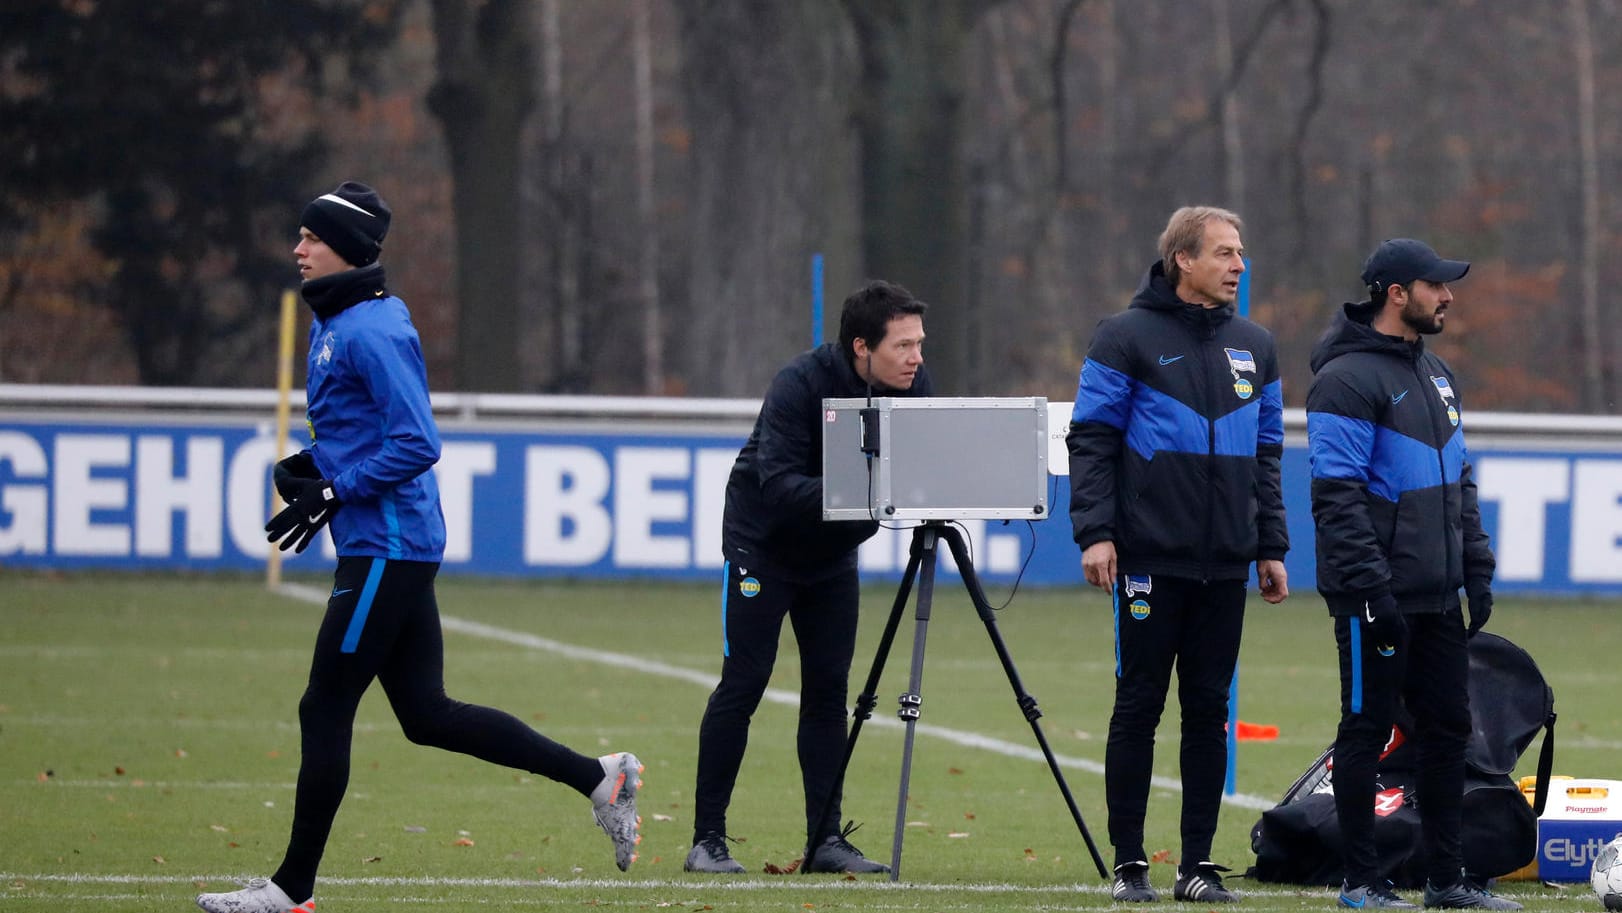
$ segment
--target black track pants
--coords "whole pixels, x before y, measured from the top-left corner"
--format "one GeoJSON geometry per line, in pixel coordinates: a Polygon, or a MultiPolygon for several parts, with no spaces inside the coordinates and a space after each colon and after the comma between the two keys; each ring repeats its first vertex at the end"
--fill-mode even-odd
{"type": "Polygon", "coordinates": [[[1244,580],[1201,582],[1157,575],[1151,577],[1121,575],[1117,577],[1115,600],[1117,671],[1115,699],[1108,735],[1105,778],[1110,843],[1115,847],[1115,864],[1148,859],[1144,846],[1144,822],[1152,778],[1155,737],[1175,666],[1181,710],[1180,775],[1184,786],[1181,820],[1182,860],[1187,867],[1208,860],[1217,824],[1227,763],[1226,730],[1229,692],[1239,652],[1246,594],[1244,580]]]}
{"type": "Polygon", "coordinates": [[[353,722],[360,699],[374,679],[379,679],[407,738],[415,743],[468,754],[486,761],[548,777],[589,795],[604,776],[599,762],[544,737],[508,713],[453,700],[446,695],[443,682],[443,641],[433,584],[439,564],[367,558],[340,558],[327,608],[317,636],[308,685],[299,705],[302,751],[291,834],[286,856],[272,879],[298,903],[312,895],[316,872],[349,777],[353,722]]]}
{"type": "Polygon", "coordinates": [[[1375,839],[1375,799],[1378,759],[1390,737],[1399,700],[1414,717],[1413,739],[1418,758],[1417,791],[1429,880],[1440,887],[1454,883],[1462,866],[1461,817],[1465,748],[1472,729],[1467,688],[1468,658],[1463,615],[1456,611],[1407,615],[1408,637],[1387,656],[1365,636],[1361,618],[1339,617],[1333,619],[1341,672],[1341,717],[1334,749],[1333,793],[1343,842],[1343,863],[1348,884],[1382,884],[1389,873],[1380,872],[1375,839]]]}
{"type": "MultiPolygon", "coordinates": [[[[721,680],[708,701],[700,727],[694,826],[696,839],[711,831],[726,834],[726,814],[747,745],[750,721],[768,684],[776,657],[783,619],[788,616],[799,648],[802,680],[797,738],[809,842],[815,844],[822,835],[812,833],[827,798],[835,788],[846,737],[847,690],[857,628],[859,591],[855,570],[812,583],[787,582],[754,569],[741,569],[728,562],[722,606],[723,658],[721,680]]],[[[829,828],[838,828],[841,812],[839,797],[835,796],[829,828]]]]}

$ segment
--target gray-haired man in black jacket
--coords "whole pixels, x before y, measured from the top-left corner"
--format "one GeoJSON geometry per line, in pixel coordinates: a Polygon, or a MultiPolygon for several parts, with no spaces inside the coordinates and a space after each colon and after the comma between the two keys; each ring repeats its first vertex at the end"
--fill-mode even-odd
{"type": "Polygon", "coordinates": [[[1160,240],[1161,259],[1151,267],[1127,310],[1101,321],[1083,365],[1069,433],[1072,523],[1087,581],[1114,593],[1117,680],[1105,759],[1109,836],[1115,851],[1114,899],[1123,902],[1155,902],[1144,843],[1144,821],[1151,781],[1155,734],[1176,665],[1181,709],[1182,857],[1173,897],[1184,902],[1226,903],[1239,899],[1220,880],[1225,868],[1210,861],[1226,766],[1228,696],[1238,656],[1248,576],[1253,561],[1264,600],[1278,604],[1289,594],[1283,558],[1289,548],[1279,476],[1283,437],[1281,388],[1273,339],[1267,330],[1235,314],[1238,281],[1245,267],[1238,216],[1214,207],[1184,207],[1173,213],[1160,240]]]}

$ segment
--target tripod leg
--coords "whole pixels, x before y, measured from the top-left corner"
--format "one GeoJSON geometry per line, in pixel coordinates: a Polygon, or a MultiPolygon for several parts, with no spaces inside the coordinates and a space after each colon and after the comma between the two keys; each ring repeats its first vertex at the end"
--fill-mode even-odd
{"type": "MultiPolygon", "coordinates": [[[[877,703],[876,691],[904,610],[909,598],[921,561],[920,528],[914,534],[907,565],[863,690],[858,696],[852,712],[852,725],[847,737],[843,758],[831,790],[825,800],[817,825],[810,838],[827,832],[830,814],[837,799],[842,793],[844,779],[864,722],[869,719],[877,703]]],[[[808,846],[804,872],[809,870],[809,854],[815,850],[815,846],[808,846]]]]}
{"type": "Polygon", "coordinates": [[[915,531],[921,565],[921,577],[915,615],[916,623],[908,691],[901,696],[898,715],[906,725],[889,877],[892,882],[899,880],[910,778],[910,772],[917,722],[921,712],[921,684],[928,624],[930,617],[937,557],[937,539],[939,528],[936,524],[926,524],[915,531]]]}
{"type": "Polygon", "coordinates": [[[1036,699],[1025,690],[1017,670],[996,625],[995,615],[979,583],[960,532],[953,527],[944,527],[941,531],[957,565],[964,584],[990,638],[1023,714],[1028,721],[1066,804],[1081,834],[1101,877],[1107,879],[1111,876],[1085,823],[1054,755],[1038,722],[1041,716],[1036,699]]]}

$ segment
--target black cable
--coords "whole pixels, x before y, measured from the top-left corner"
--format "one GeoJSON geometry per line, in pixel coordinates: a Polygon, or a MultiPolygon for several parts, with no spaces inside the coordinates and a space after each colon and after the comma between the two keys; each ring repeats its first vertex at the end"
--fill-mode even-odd
{"type": "MultiPolygon", "coordinates": [[[[1007,599],[1000,605],[990,606],[992,611],[997,612],[1009,607],[1016,595],[1036,549],[1037,533],[1033,522],[1027,518],[1024,521],[1031,533],[1031,544],[1026,553],[1007,599]]],[[[951,519],[950,524],[956,526],[963,535],[970,563],[974,564],[973,539],[968,530],[961,521],[951,519]]],[[[1002,520],[1003,526],[1007,526],[1010,520],[1002,520]]]]}

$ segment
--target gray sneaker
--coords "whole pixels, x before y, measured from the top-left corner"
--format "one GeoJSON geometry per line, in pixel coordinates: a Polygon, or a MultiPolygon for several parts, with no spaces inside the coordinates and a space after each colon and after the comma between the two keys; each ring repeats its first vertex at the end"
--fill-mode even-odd
{"type": "Polygon", "coordinates": [[[811,873],[879,874],[890,872],[890,866],[866,858],[847,838],[859,825],[848,823],[841,832],[825,838],[822,843],[807,852],[804,871],[811,873]]]}
{"type": "Polygon", "coordinates": [[[1131,903],[1150,903],[1159,901],[1158,895],[1151,886],[1148,878],[1149,864],[1145,861],[1136,861],[1121,864],[1115,868],[1111,891],[1112,898],[1117,901],[1131,903]]]}
{"type": "Polygon", "coordinates": [[[255,878],[246,883],[243,889],[231,892],[199,894],[196,898],[196,903],[201,909],[210,913],[313,913],[316,904],[312,898],[301,904],[294,903],[283,890],[268,878],[255,878]]]}
{"type": "Polygon", "coordinates": [[[1390,889],[1390,882],[1380,885],[1363,885],[1352,887],[1343,882],[1338,899],[1339,906],[1356,909],[1369,908],[1402,909],[1408,910],[1419,909],[1418,905],[1405,900],[1390,889]]]}
{"type": "Polygon", "coordinates": [[[642,822],[636,808],[637,792],[642,786],[641,775],[644,767],[634,754],[624,752],[600,758],[608,769],[607,777],[611,779],[608,797],[603,801],[594,805],[594,819],[614,843],[617,867],[625,872],[638,857],[636,848],[641,842],[640,827],[642,822]]]}
{"type": "Polygon", "coordinates": [[[1463,877],[1449,887],[1439,889],[1427,880],[1423,893],[1423,903],[1426,908],[1459,909],[1475,909],[1509,911],[1524,909],[1521,904],[1492,894],[1463,877]]]}
{"type": "Polygon", "coordinates": [[[683,867],[683,871],[720,874],[741,874],[747,870],[731,856],[726,842],[728,838],[724,835],[711,830],[695,842],[687,857],[683,867]]]}

